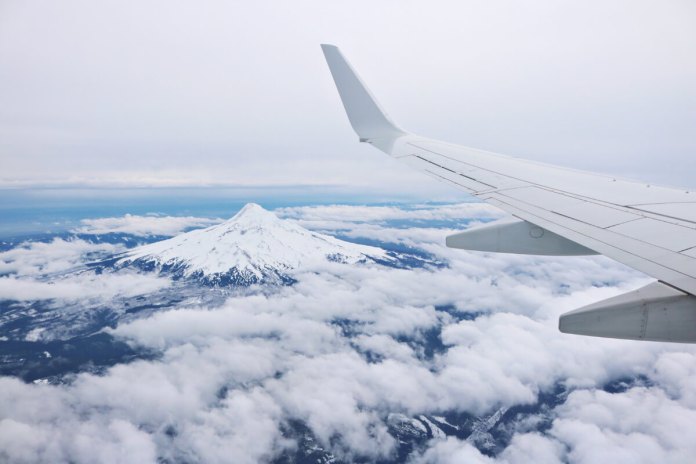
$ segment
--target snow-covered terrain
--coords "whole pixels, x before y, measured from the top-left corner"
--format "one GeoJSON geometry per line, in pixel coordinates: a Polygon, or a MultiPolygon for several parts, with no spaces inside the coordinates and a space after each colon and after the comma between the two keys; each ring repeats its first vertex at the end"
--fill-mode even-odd
{"type": "Polygon", "coordinates": [[[231,219],[220,224],[182,234],[172,238],[133,249],[118,259],[114,265],[118,268],[133,264],[143,269],[168,272],[181,277],[194,277],[212,284],[250,285],[256,283],[284,282],[290,280],[287,272],[309,265],[329,261],[348,263],[385,262],[394,260],[383,250],[376,247],[355,244],[340,240],[333,237],[308,230],[288,220],[283,220],[256,204],[249,203],[231,219]]]}

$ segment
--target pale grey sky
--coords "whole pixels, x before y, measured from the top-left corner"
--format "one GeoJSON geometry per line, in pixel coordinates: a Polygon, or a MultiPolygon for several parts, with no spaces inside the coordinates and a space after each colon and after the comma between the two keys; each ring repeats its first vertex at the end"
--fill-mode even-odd
{"type": "Polygon", "coordinates": [[[575,2],[554,0],[518,1],[258,1],[0,1],[0,185],[103,185],[116,186],[333,184],[398,191],[419,190],[442,196],[451,190],[357,142],[345,116],[318,45],[324,41],[340,46],[393,118],[409,131],[466,145],[554,163],[681,186],[694,186],[696,143],[696,4],[692,0],[575,2]]]}

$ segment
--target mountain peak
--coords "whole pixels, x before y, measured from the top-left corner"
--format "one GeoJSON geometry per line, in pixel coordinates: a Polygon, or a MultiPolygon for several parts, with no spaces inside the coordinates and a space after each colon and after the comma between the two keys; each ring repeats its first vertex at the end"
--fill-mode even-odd
{"type": "Polygon", "coordinates": [[[174,270],[184,277],[198,275],[214,283],[228,280],[224,276],[234,275],[236,280],[243,285],[271,280],[284,276],[291,270],[313,263],[324,261],[337,261],[349,263],[389,261],[390,257],[380,248],[346,242],[333,237],[308,230],[292,221],[280,219],[273,213],[254,203],[249,203],[229,220],[209,228],[194,230],[169,239],[142,246],[129,251],[117,264],[124,265],[131,263],[141,264],[150,269],[174,270]]]}
{"type": "Polygon", "coordinates": [[[236,226],[266,225],[270,225],[270,223],[279,222],[281,221],[274,213],[265,209],[261,206],[255,203],[247,203],[244,207],[237,212],[233,217],[221,224],[221,226],[238,225],[236,226]]]}
{"type": "Polygon", "coordinates": [[[247,203],[244,207],[239,210],[231,219],[233,220],[245,217],[260,216],[271,216],[275,218],[277,217],[273,213],[265,209],[257,203],[247,203]]]}

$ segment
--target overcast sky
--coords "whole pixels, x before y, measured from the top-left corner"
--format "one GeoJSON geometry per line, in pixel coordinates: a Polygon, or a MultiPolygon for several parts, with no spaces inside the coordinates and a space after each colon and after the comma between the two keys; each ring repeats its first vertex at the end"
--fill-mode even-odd
{"type": "Polygon", "coordinates": [[[358,142],[345,116],[318,44],[325,42],[339,45],[395,120],[412,132],[484,149],[565,165],[681,186],[694,186],[696,139],[696,3],[690,0],[574,2],[553,0],[519,1],[295,1],[291,2],[175,1],[0,1],[0,186],[35,185],[268,185],[329,184],[400,191],[418,189],[438,195],[450,190],[358,142]]]}

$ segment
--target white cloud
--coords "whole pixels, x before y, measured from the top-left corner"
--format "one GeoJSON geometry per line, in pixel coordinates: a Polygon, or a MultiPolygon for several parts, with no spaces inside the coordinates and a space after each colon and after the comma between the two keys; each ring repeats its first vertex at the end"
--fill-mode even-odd
{"type": "Polygon", "coordinates": [[[696,453],[696,448],[691,431],[691,426],[696,418],[696,411],[667,397],[659,387],[647,388],[632,388],[624,393],[614,394],[598,391],[578,391],[571,393],[566,403],[558,407],[558,416],[550,433],[569,447],[568,457],[570,461],[584,464],[606,459],[619,463],[654,463],[688,463],[696,453]]]}
{"type": "MultiPolygon", "coordinates": [[[[696,351],[692,346],[576,337],[558,333],[556,320],[561,313],[646,283],[643,275],[602,257],[560,258],[495,255],[449,250],[419,230],[405,229],[403,237],[450,261],[447,268],[406,270],[328,263],[297,271],[298,284],[268,292],[233,295],[218,308],[187,305],[121,324],[109,332],[132,344],[161,352],[159,359],[112,366],[104,375],[80,374],[68,385],[26,385],[14,379],[0,378],[0,424],[0,456],[6,460],[87,462],[101,460],[151,462],[156,459],[225,462],[232,456],[239,462],[263,462],[296,445],[281,430],[288,419],[303,420],[322,446],[349,461],[355,458],[382,459],[392,457],[398,442],[389,434],[385,420],[389,413],[436,414],[451,411],[486,413],[503,406],[534,403],[539,393],[561,383],[574,390],[565,403],[551,411],[553,426],[543,434],[521,428],[504,451],[494,458],[481,454],[472,444],[452,438],[432,441],[413,462],[596,462],[602,449],[614,458],[678,462],[695,453],[688,426],[695,418],[696,351]],[[613,395],[596,390],[609,381],[639,375],[649,379],[648,386],[613,395]],[[435,329],[444,345],[430,357],[418,346],[417,338],[435,329]],[[456,314],[484,313],[473,320],[458,321],[456,314]],[[367,351],[380,356],[371,360],[362,355],[367,351]]],[[[86,273],[50,283],[24,277],[0,279],[0,291],[19,296],[35,294],[103,298],[158,289],[162,281],[142,275],[93,275],[86,273]]],[[[363,214],[345,207],[346,217],[363,214]]],[[[368,216],[385,217],[382,210],[368,216]]]]}
{"type": "Polygon", "coordinates": [[[485,222],[506,217],[504,212],[488,204],[474,201],[470,202],[450,204],[429,204],[408,206],[382,206],[328,205],[289,207],[276,209],[275,213],[282,217],[295,220],[304,227],[315,230],[338,233],[347,238],[359,239],[363,238],[392,243],[398,243],[412,247],[419,248],[441,256],[446,236],[485,222]],[[429,221],[461,222],[461,226],[456,229],[451,229],[430,226],[429,221]],[[408,228],[386,225],[391,221],[406,221],[410,224],[408,228]]]}
{"type": "Polygon", "coordinates": [[[683,352],[677,349],[673,352],[663,354],[655,364],[655,371],[650,376],[661,385],[670,396],[677,399],[683,404],[691,408],[696,409],[696,357],[692,356],[691,350],[687,348],[683,352]]]}
{"type": "Polygon", "coordinates": [[[441,463],[448,464],[468,463],[483,464],[525,464],[529,463],[542,464],[560,464],[565,461],[564,451],[561,443],[535,433],[515,435],[510,444],[497,458],[492,458],[483,454],[469,442],[451,437],[444,440],[433,440],[430,447],[424,452],[416,456],[410,461],[414,464],[437,464],[441,463]]]}
{"type": "Polygon", "coordinates": [[[157,291],[169,286],[171,281],[164,277],[123,272],[119,273],[95,274],[91,272],[84,272],[49,281],[41,281],[28,278],[0,277],[0,299],[17,300],[42,300],[51,299],[70,300],[89,299],[96,298],[105,301],[117,297],[127,297],[140,295],[157,291]]]}
{"type": "Polygon", "coordinates": [[[527,463],[544,464],[560,464],[566,459],[565,450],[562,443],[547,438],[537,433],[525,433],[515,435],[510,444],[500,455],[500,461],[511,464],[523,464],[527,463]]]}
{"type": "Polygon", "coordinates": [[[436,464],[440,463],[447,464],[469,463],[476,464],[494,464],[494,460],[484,455],[470,443],[453,438],[449,438],[443,441],[440,441],[430,448],[421,456],[413,460],[414,463],[431,464],[436,464]]]}
{"type": "Polygon", "coordinates": [[[190,229],[204,227],[219,223],[222,219],[215,219],[185,216],[187,217],[149,215],[143,216],[127,214],[121,217],[115,217],[92,219],[85,219],[81,221],[82,226],[73,232],[91,234],[124,233],[140,236],[162,235],[163,236],[173,236],[190,229]]]}
{"type": "Polygon", "coordinates": [[[554,464],[564,462],[583,464],[609,461],[619,463],[689,463],[696,451],[690,431],[690,426],[696,418],[696,410],[685,406],[678,401],[668,398],[659,386],[651,387],[636,387],[622,393],[609,393],[599,390],[578,390],[571,393],[566,402],[552,411],[556,417],[550,430],[545,433],[524,433],[515,435],[508,447],[494,459],[482,455],[470,443],[452,438],[432,441],[428,449],[413,460],[418,463],[443,462],[474,462],[512,464],[532,462],[554,464]]]}
{"type": "Polygon", "coordinates": [[[48,243],[38,242],[27,242],[9,250],[0,253],[0,274],[16,274],[20,276],[56,273],[70,269],[83,263],[91,257],[115,253],[125,250],[122,246],[107,244],[94,244],[81,240],[65,240],[57,238],[48,243]]]}
{"type": "Polygon", "coordinates": [[[388,359],[391,359],[407,363],[413,362],[415,355],[413,348],[404,343],[398,342],[390,336],[382,334],[376,335],[359,335],[353,341],[360,350],[367,351],[378,355],[388,359]]]}

